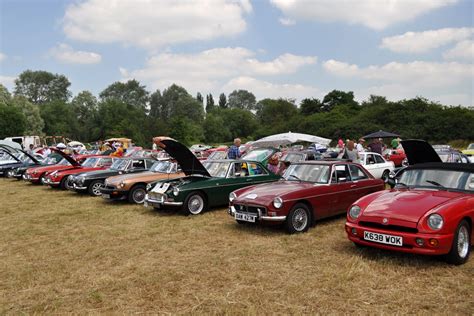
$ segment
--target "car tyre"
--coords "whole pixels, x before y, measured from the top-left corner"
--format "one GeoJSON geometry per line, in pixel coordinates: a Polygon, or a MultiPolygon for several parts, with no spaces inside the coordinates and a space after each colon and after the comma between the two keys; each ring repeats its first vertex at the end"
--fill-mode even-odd
{"type": "Polygon", "coordinates": [[[39,178],[39,182],[41,185],[45,185],[46,178],[45,174],[42,174],[39,178]]]}
{"type": "Polygon", "coordinates": [[[311,225],[311,214],[310,210],[306,204],[302,203],[298,203],[293,206],[286,219],[285,224],[287,230],[290,234],[306,232],[311,225]]]}
{"type": "Polygon", "coordinates": [[[389,170],[385,170],[382,175],[381,179],[382,179],[386,184],[389,178],[390,172],[389,170]]]}
{"type": "Polygon", "coordinates": [[[198,192],[191,192],[187,197],[184,202],[183,211],[185,215],[198,215],[205,211],[207,208],[207,202],[205,197],[202,193],[198,192]]]}
{"type": "Polygon", "coordinates": [[[128,195],[128,200],[130,203],[141,204],[144,202],[146,193],[146,187],[143,185],[135,185],[130,191],[128,195]]]}
{"type": "Polygon", "coordinates": [[[88,193],[93,196],[100,196],[101,194],[100,189],[103,185],[103,181],[99,180],[94,180],[96,181],[92,181],[88,187],[88,193]]]}
{"type": "Polygon", "coordinates": [[[471,229],[469,224],[466,220],[462,220],[457,227],[451,248],[450,252],[446,256],[446,261],[451,264],[458,265],[464,264],[468,260],[471,250],[471,229]]]}

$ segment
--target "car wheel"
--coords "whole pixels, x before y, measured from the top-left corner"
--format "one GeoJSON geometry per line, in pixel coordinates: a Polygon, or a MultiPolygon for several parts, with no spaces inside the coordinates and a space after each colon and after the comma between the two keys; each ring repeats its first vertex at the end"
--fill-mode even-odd
{"type": "Polygon", "coordinates": [[[101,194],[100,189],[101,189],[103,185],[103,181],[99,180],[92,181],[88,188],[88,191],[90,195],[95,196],[100,196],[101,194]]]}
{"type": "Polygon", "coordinates": [[[6,176],[8,178],[13,178],[14,171],[11,169],[7,171],[6,176]]]}
{"type": "Polygon", "coordinates": [[[204,211],[205,211],[207,207],[207,203],[205,198],[203,194],[199,192],[194,192],[190,194],[189,194],[186,199],[184,203],[183,212],[184,210],[185,215],[196,215],[200,214],[204,211]]]}
{"type": "Polygon", "coordinates": [[[291,234],[296,233],[306,232],[309,228],[311,224],[311,214],[309,209],[306,205],[302,203],[298,203],[292,208],[287,218],[285,223],[287,231],[291,234]]]}
{"type": "Polygon", "coordinates": [[[382,175],[381,179],[386,183],[388,181],[390,172],[389,170],[385,170],[382,175]]]}
{"type": "Polygon", "coordinates": [[[39,181],[41,185],[45,185],[46,177],[44,174],[42,174],[39,179],[39,181]]]}
{"type": "Polygon", "coordinates": [[[135,185],[130,191],[128,197],[129,202],[132,203],[141,204],[144,202],[146,193],[146,187],[143,185],[135,185]]]}
{"type": "Polygon", "coordinates": [[[470,236],[471,230],[470,226],[466,220],[462,220],[457,227],[456,231],[451,248],[450,252],[446,256],[446,262],[457,265],[464,264],[468,259],[470,254],[471,248],[471,238],[470,236]]]}
{"type": "Polygon", "coordinates": [[[72,176],[68,176],[65,182],[65,189],[69,190],[73,190],[72,176]]]}

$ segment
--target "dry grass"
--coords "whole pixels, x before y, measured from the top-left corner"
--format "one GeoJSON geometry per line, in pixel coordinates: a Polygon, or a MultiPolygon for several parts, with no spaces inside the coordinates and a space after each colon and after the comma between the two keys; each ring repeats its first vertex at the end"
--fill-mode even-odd
{"type": "Polygon", "coordinates": [[[198,217],[185,217],[169,212],[159,212],[123,203],[109,203],[99,199],[4,179],[0,180],[0,313],[130,313],[143,312],[147,313],[278,314],[350,313],[421,314],[471,314],[474,310],[474,257],[464,266],[454,267],[433,258],[391,253],[372,249],[358,249],[345,238],[343,217],[322,222],[305,234],[289,236],[280,229],[237,225],[223,210],[215,210],[198,217]]]}

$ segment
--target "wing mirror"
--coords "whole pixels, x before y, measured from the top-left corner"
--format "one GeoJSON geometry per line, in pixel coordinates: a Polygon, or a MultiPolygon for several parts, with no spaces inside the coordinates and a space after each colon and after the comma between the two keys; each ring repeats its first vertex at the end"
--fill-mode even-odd
{"type": "Polygon", "coordinates": [[[240,172],[236,172],[235,174],[234,172],[234,177],[241,177],[241,173],[240,172]]]}

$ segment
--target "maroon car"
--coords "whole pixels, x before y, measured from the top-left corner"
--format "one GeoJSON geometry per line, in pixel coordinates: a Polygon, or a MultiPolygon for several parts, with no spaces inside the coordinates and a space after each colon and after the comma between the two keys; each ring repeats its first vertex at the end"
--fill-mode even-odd
{"type": "Polygon", "coordinates": [[[305,232],[314,221],[346,212],[347,208],[355,201],[365,195],[384,189],[384,182],[380,179],[376,179],[359,164],[342,161],[304,161],[291,164],[283,176],[283,180],[276,182],[243,188],[232,192],[229,197],[229,213],[239,223],[254,222],[284,223],[289,233],[305,232]]]}

